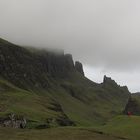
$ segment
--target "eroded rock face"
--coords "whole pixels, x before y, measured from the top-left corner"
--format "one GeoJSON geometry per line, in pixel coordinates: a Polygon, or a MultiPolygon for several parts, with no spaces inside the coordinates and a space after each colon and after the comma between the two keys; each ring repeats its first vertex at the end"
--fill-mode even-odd
{"type": "Polygon", "coordinates": [[[81,63],[77,61],[75,63],[75,69],[84,76],[83,66],[82,63],[81,63]]]}
{"type": "Polygon", "coordinates": [[[26,127],[27,122],[25,118],[23,117],[18,118],[15,114],[9,114],[7,118],[4,118],[0,119],[0,126],[3,127],[19,128],[23,128],[22,129],[26,127]]]}
{"type": "Polygon", "coordinates": [[[74,64],[73,59],[71,54],[66,54],[64,59],[65,61],[65,65],[67,68],[74,69],[74,64]]]}
{"type": "Polygon", "coordinates": [[[44,50],[45,51],[40,50],[36,51],[31,51],[25,48],[17,46],[11,43],[3,41],[0,40],[0,75],[12,83],[21,88],[27,89],[32,87],[41,88],[47,88],[50,86],[49,77],[67,77],[68,73],[75,70],[73,59],[71,54],[64,54],[64,52],[60,53],[57,53],[44,50]]]}

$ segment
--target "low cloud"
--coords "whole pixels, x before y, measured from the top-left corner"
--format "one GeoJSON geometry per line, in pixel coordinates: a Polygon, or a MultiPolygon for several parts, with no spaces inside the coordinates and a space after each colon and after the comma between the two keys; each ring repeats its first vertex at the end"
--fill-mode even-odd
{"type": "MultiPolygon", "coordinates": [[[[119,73],[139,73],[140,67],[140,62],[139,64],[140,56],[139,54],[140,50],[140,7],[139,9],[140,1],[138,0],[81,0],[15,0],[0,0],[0,36],[3,38],[13,42],[17,44],[28,46],[33,46],[41,48],[60,48],[65,50],[65,52],[72,53],[74,57],[74,59],[82,61],[86,65],[92,66],[93,68],[97,69],[102,67],[102,71],[111,71],[119,75],[119,73]]],[[[125,78],[127,83],[128,78],[125,78]]]]}

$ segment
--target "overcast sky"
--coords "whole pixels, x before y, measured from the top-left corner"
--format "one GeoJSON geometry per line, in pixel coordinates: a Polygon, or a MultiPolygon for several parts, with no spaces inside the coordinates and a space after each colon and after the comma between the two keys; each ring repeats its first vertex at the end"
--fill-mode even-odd
{"type": "Polygon", "coordinates": [[[73,54],[75,60],[80,60],[84,65],[86,76],[93,80],[97,82],[102,82],[103,76],[105,74],[112,77],[114,79],[121,85],[128,85],[129,89],[133,92],[140,91],[140,62],[139,64],[140,56],[140,0],[0,0],[0,37],[21,45],[40,47],[52,48],[59,48],[63,49],[67,52],[73,54]]]}

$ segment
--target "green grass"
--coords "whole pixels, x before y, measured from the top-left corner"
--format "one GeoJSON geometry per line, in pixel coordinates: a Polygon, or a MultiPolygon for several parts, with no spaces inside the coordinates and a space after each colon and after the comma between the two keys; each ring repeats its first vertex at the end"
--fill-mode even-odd
{"type": "Polygon", "coordinates": [[[15,129],[10,129],[0,128],[0,136],[2,139],[3,140],[121,140],[121,138],[114,136],[109,135],[100,133],[101,132],[96,131],[93,129],[91,130],[79,128],[54,128],[43,130],[37,130],[27,129],[23,130],[15,129]]]}
{"type": "MultiPolygon", "coordinates": [[[[80,74],[72,65],[72,58],[67,57],[63,54],[50,53],[46,51],[30,49],[30,50],[18,46],[10,43],[0,38],[0,60],[2,66],[0,76],[0,118],[5,117],[10,113],[13,113],[17,115],[21,115],[28,119],[27,128],[33,128],[24,130],[5,128],[0,128],[0,137],[4,140],[32,140],[47,140],[45,139],[54,140],[94,140],[112,140],[121,139],[116,137],[95,131],[92,127],[96,127],[108,133],[110,132],[115,135],[129,136],[129,129],[128,131],[127,127],[134,123],[129,124],[128,118],[123,117],[114,119],[105,126],[101,127],[103,124],[111,118],[119,114],[123,111],[125,106],[128,101],[129,96],[129,92],[127,88],[123,88],[118,85],[112,80],[109,77],[108,80],[102,84],[96,84],[80,74]],[[75,123],[77,127],[73,128],[54,128],[43,130],[34,130],[35,127],[41,124],[46,124],[48,118],[51,118],[51,120],[55,120],[62,117],[66,116],[75,123]],[[51,107],[56,105],[59,109],[58,110],[52,109],[51,107]],[[122,133],[118,132],[122,129],[122,133]],[[85,128],[78,128],[80,127],[87,127],[85,128]]],[[[133,133],[130,133],[134,135],[135,129],[140,127],[134,125],[133,128],[134,129],[133,133]]],[[[53,127],[58,127],[58,124],[52,124],[53,127]]]]}
{"type": "MultiPolygon", "coordinates": [[[[48,109],[49,104],[50,106],[51,98],[50,100],[49,96],[43,95],[39,95],[31,91],[29,91],[23,90],[14,86],[6,81],[2,80],[0,80],[0,89],[1,87],[0,94],[0,117],[3,117],[10,113],[14,113],[17,115],[21,115],[25,116],[28,120],[31,120],[39,122],[45,122],[47,118],[54,117],[55,119],[55,117],[60,114],[56,112],[48,109]]],[[[48,93],[46,92],[46,94],[50,94],[48,93]]]]}
{"type": "Polygon", "coordinates": [[[105,125],[99,128],[98,129],[105,132],[109,134],[117,135],[128,138],[132,140],[139,140],[140,136],[140,116],[130,116],[132,117],[124,116],[118,116],[116,117],[111,120],[105,125]]]}
{"type": "Polygon", "coordinates": [[[139,132],[140,128],[140,117],[133,116],[131,117],[123,116],[119,116],[113,119],[103,126],[102,125],[105,121],[104,117],[106,118],[110,118],[111,110],[115,110],[119,113],[123,107],[122,102],[116,94],[116,93],[113,89],[108,91],[97,86],[92,83],[86,83],[84,78],[80,78],[80,75],[76,75],[76,79],[72,76],[70,80],[62,80],[56,79],[56,86],[48,90],[31,91],[27,91],[19,88],[6,81],[1,78],[0,83],[0,118],[11,112],[15,113],[18,115],[24,115],[28,119],[34,121],[26,125],[30,128],[33,128],[40,124],[43,124],[46,120],[48,118],[56,117],[60,115],[59,113],[48,109],[52,100],[57,101],[61,105],[63,110],[68,116],[71,120],[74,120],[77,125],[86,128],[77,128],[79,127],[71,128],[68,127],[64,128],[54,128],[42,130],[28,129],[23,130],[6,128],[0,128],[0,136],[5,140],[47,140],[45,139],[54,140],[93,140],[91,139],[98,140],[117,140],[121,139],[120,137],[128,138],[134,140],[139,140],[140,134],[139,132]],[[67,89],[60,88],[60,84],[64,84],[71,88],[75,93],[76,98],[72,96],[67,89]],[[79,79],[82,81],[80,83],[76,80],[79,79]],[[94,127],[100,131],[95,131],[94,127]],[[100,133],[101,130],[105,133],[100,133]],[[86,89],[84,86],[82,85],[86,85],[86,89]]]}
{"type": "Polygon", "coordinates": [[[6,108],[1,111],[0,110],[0,115],[6,114],[12,112],[16,113],[17,114],[21,114],[28,118],[28,119],[41,122],[45,122],[46,118],[50,118],[54,117],[55,118],[60,115],[59,112],[56,112],[48,109],[48,107],[52,101],[53,100],[57,102],[61,105],[63,110],[65,114],[79,126],[86,126],[91,127],[97,125],[101,125],[108,119],[117,114],[112,114],[112,110],[119,114],[122,110],[124,106],[122,102],[127,102],[117,95],[120,89],[118,88],[116,92],[113,88],[108,90],[109,89],[104,89],[82,76],[78,73],[70,73],[70,75],[65,79],[53,79],[56,83],[51,89],[45,90],[42,89],[36,90],[27,91],[16,87],[8,82],[3,80],[2,78],[0,81],[0,87],[7,90],[1,91],[0,102],[0,108],[6,108]],[[66,89],[62,88],[61,84],[66,85],[68,89],[66,89]],[[71,94],[71,89],[74,95],[73,97],[71,94]]]}
{"type": "Polygon", "coordinates": [[[54,98],[55,98],[59,101],[63,108],[65,112],[71,119],[76,121],[80,126],[89,126],[100,125],[104,123],[104,122],[117,114],[120,114],[124,108],[127,101],[128,96],[127,94],[129,93],[122,93],[122,92],[120,88],[116,86],[115,88],[113,87],[107,88],[105,89],[98,85],[90,81],[84,77],[77,73],[71,73],[70,76],[65,79],[55,79],[58,83],[66,85],[67,89],[65,90],[59,87],[54,90],[53,93],[54,98]],[[69,90],[70,88],[75,96],[76,97],[72,97],[69,90]]]}

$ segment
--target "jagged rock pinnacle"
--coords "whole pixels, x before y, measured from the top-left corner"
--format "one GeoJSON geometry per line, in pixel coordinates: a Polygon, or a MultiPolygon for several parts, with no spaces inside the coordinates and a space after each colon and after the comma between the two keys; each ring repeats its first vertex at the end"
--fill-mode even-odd
{"type": "Polygon", "coordinates": [[[77,61],[75,63],[75,67],[78,72],[79,72],[84,76],[83,66],[82,63],[81,63],[77,61]]]}

